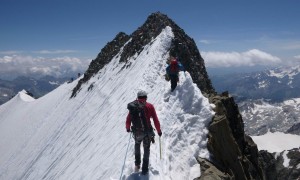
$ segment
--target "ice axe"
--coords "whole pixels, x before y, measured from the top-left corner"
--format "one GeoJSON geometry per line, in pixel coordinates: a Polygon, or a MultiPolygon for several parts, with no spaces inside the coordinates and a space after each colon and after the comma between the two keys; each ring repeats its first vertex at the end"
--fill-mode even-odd
{"type": "Polygon", "coordinates": [[[125,165],[127,155],[128,151],[131,138],[131,133],[130,131],[128,146],[127,144],[127,148],[125,156],[124,161],[121,172],[120,179],[121,180],[123,173],[123,172],[125,165]]]}
{"type": "Polygon", "coordinates": [[[160,159],[162,159],[161,150],[161,137],[159,137],[159,141],[160,149],[160,159]]]}

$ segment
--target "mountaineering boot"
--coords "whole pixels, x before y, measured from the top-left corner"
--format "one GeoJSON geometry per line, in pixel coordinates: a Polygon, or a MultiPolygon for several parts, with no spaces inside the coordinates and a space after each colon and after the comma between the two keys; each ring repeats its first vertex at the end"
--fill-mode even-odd
{"type": "Polygon", "coordinates": [[[145,162],[144,160],[142,167],[142,175],[146,175],[148,172],[148,166],[149,162],[145,162]]]}
{"type": "Polygon", "coordinates": [[[143,175],[147,175],[148,174],[148,170],[143,171],[143,169],[141,173],[143,175]]]}
{"type": "Polygon", "coordinates": [[[134,171],[137,172],[140,170],[140,165],[135,165],[134,171]]]}

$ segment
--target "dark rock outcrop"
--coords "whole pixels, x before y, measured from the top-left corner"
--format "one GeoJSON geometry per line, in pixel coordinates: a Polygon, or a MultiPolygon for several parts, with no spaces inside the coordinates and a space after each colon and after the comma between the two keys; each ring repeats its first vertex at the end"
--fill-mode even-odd
{"type": "Polygon", "coordinates": [[[286,152],[285,151],[280,153],[280,154],[276,159],[276,170],[278,174],[278,179],[291,180],[296,180],[300,179],[300,172],[299,168],[300,160],[300,148],[294,148],[296,149],[289,150],[286,152]],[[288,166],[286,167],[282,164],[284,164],[284,160],[285,158],[289,159],[288,166]],[[286,154],[284,155],[285,152],[286,154]],[[287,157],[282,157],[285,156],[287,157]]]}
{"type": "Polygon", "coordinates": [[[268,180],[277,180],[278,175],[276,169],[276,161],[273,154],[270,153],[264,150],[263,151],[259,151],[259,158],[262,163],[262,168],[264,172],[264,173],[268,180]]]}
{"type": "Polygon", "coordinates": [[[201,167],[201,177],[194,179],[197,180],[233,180],[234,178],[228,174],[220,170],[214,165],[212,163],[205,159],[198,157],[197,160],[201,167]]]}
{"type": "Polygon", "coordinates": [[[252,141],[251,137],[247,136],[244,132],[244,127],[242,118],[238,110],[238,108],[232,97],[228,97],[226,93],[222,95],[215,95],[210,97],[210,101],[216,105],[215,110],[216,114],[215,114],[209,127],[208,144],[208,148],[210,152],[213,156],[214,163],[222,167],[223,171],[229,174],[234,179],[266,179],[262,168],[262,164],[259,160],[259,156],[258,151],[256,144],[252,141]]]}
{"type": "MultiPolygon", "coordinates": [[[[279,180],[291,180],[300,178],[300,172],[299,168],[300,160],[300,148],[290,150],[277,154],[264,151],[258,151],[257,146],[253,141],[252,138],[244,133],[244,127],[242,118],[238,110],[238,107],[231,96],[230,98],[227,92],[220,95],[212,95],[209,100],[216,105],[215,109],[215,114],[209,127],[208,144],[208,148],[212,156],[213,162],[209,164],[209,169],[213,169],[217,168],[218,170],[211,170],[215,174],[210,176],[213,177],[220,174],[220,170],[224,174],[228,174],[228,177],[234,179],[256,179],[279,180]],[[284,159],[290,159],[288,167],[284,167],[284,159]]],[[[204,170],[208,169],[206,164],[198,160],[202,169],[204,170]]],[[[208,173],[203,172],[202,176],[208,176],[208,173]]],[[[228,179],[227,178],[220,178],[222,179],[228,179]]],[[[219,179],[219,177],[215,179],[219,179]]]]}
{"type": "Polygon", "coordinates": [[[295,124],[286,131],[286,133],[294,134],[299,135],[300,135],[300,123],[296,123],[298,124],[295,124]]]}
{"type": "Polygon", "coordinates": [[[154,13],[149,16],[144,24],[140,27],[131,35],[132,39],[124,48],[124,52],[121,56],[121,61],[126,61],[130,57],[137,53],[141,52],[146,44],[150,43],[152,39],[159,35],[166,26],[170,26],[172,29],[175,37],[171,45],[170,55],[178,58],[185,68],[191,75],[193,80],[198,86],[201,90],[207,94],[213,93],[215,92],[210,80],[208,77],[205,67],[204,61],[200,54],[196,45],[193,39],[188,36],[177,24],[165,15],[158,12],[159,13],[154,13]]]}
{"type": "Polygon", "coordinates": [[[268,180],[296,180],[300,179],[300,172],[299,168],[300,160],[300,148],[296,148],[294,149],[288,150],[277,154],[275,153],[270,153],[266,151],[261,151],[259,152],[261,161],[263,162],[263,169],[265,173],[268,180]],[[283,160],[288,158],[289,162],[283,162],[286,160],[283,160]],[[284,166],[285,163],[287,167],[284,166]]]}
{"type": "MultiPolygon", "coordinates": [[[[79,91],[82,84],[86,82],[95,74],[111,61],[111,60],[120,50],[123,46],[123,49],[120,55],[120,62],[124,62],[127,63],[128,59],[141,52],[144,46],[150,43],[153,39],[157,37],[166,26],[170,26],[172,29],[175,37],[171,45],[170,55],[178,57],[181,62],[185,68],[191,75],[194,81],[204,94],[216,93],[207,74],[205,67],[203,58],[201,56],[193,39],[186,35],[184,31],[169,18],[165,15],[159,12],[151,14],[147,19],[146,22],[129,36],[123,33],[118,34],[114,40],[106,45],[100,52],[95,60],[93,60],[89,67],[84,76],[73,90],[72,97],[76,96],[77,92],[79,91]]],[[[129,66],[130,64],[124,65],[129,66]]]]}
{"type": "Polygon", "coordinates": [[[87,71],[84,74],[83,78],[79,80],[78,84],[76,86],[73,90],[71,97],[75,97],[77,93],[80,89],[82,84],[86,82],[94,75],[100,70],[107,64],[109,63],[114,56],[118,54],[121,48],[129,39],[130,37],[124,33],[122,32],[120,32],[115,38],[104,47],[98,55],[96,59],[92,60],[87,71]]]}

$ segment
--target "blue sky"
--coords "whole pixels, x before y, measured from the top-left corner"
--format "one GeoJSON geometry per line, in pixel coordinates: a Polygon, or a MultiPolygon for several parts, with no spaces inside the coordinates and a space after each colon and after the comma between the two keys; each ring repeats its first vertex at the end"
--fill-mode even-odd
{"type": "MultiPolygon", "coordinates": [[[[65,58],[66,67],[75,70],[81,66],[86,67],[89,61],[97,56],[103,46],[114,38],[117,33],[121,31],[130,34],[143,24],[151,13],[159,11],[167,15],[177,23],[188,35],[194,39],[208,67],[221,67],[267,65],[297,64],[300,60],[300,25],[299,21],[300,15],[300,1],[294,0],[267,0],[263,1],[259,0],[244,1],[232,0],[191,0],[187,1],[177,0],[106,0],[102,1],[96,0],[0,0],[0,61],[2,68],[0,72],[8,72],[8,68],[2,64],[8,65],[13,62],[18,65],[29,66],[37,61],[47,61],[56,62],[65,58]],[[72,61],[77,62],[72,65],[72,61]]],[[[46,70],[42,63],[38,67],[42,72],[54,71],[50,69],[46,70]]]]}

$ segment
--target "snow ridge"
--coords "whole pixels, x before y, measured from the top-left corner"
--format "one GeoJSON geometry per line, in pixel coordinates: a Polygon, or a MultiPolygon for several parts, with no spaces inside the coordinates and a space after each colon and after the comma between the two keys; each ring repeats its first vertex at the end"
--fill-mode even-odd
{"type": "MultiPolygon", "coordinates": [[[[6,106],[0,106],[0,129],[0,154],[0,179],[114,179],[119,178],[127,146],[129,135],[125,130],[125,119],[128,112],[126,107],[129,102],[135,99],[138,90],[143,89],[148,92],[148,101],[155,106],[161,125],[163,134],[161,138],[162,146],[162,160],[159,156],[159,141],[156,135],[156,143],[151,146],[150,165],[149,175],[151,179],[193,179],[200,176],[199,166],[194,157],[200,156],[208,158],[209,154],[206,147],[208,130],[207,126],[213,114],[212,108],[207,99],[201,93],[196,84],[194,84],[189,73],[181,73],[179,85],[174,92],[170,93],[170,83],[164,80],[166,61],[169,56],[169,51],[174,35],[170,27],[166,27],[152,42],[145,46],[142,52],[131,57],[126,64],[119,62],[120,58],[117,54],[110,62],[85,84],[82,85],[81,90],[76,97],[69,99],[70,95],[78,80],[72,83],[63,85],[43,97],[14,109],[14,113],[10,113],[6,106]]],[[[133,151],[134,144],[131,140],[123,178],[130,178],[134,162],[133,151]]],[[[19,102],[7,102],[14,104],[19,104],[19,102]]]]}

